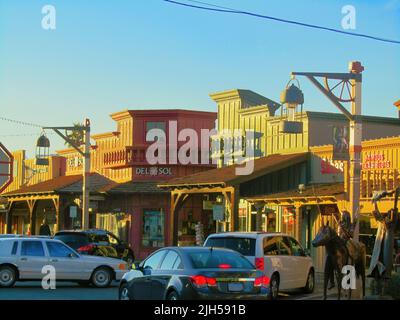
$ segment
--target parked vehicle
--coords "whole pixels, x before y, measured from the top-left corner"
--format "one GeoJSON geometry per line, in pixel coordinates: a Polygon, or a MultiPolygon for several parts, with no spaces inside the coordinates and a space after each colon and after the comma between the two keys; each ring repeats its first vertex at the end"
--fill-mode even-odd
{"type": "Polygon", "coordinates": [[[0,287],[12,287],[16,281],[28,281],[37,280],[41,281],[44,275],[42,272],[44,266],[51,265],[56,269],[56,281],[75,281],[81,284],[92,284],[97,287],[101,288],[108,287],[113,280],[120,280],[127,271],[127,263],[123,260],[101,257],[97,257],[81,255],[61,241],[52,239],[25,237],[18,237],[14,238],[6,238],[0,239],[0,287]]]}
{"type": "Polygon", "coordinates": [[[55,234],[54,238],[62,241],[80,253],[89,255],[111,257],[125,260],[130,267],[134,262],[134,253],[129,244],[128,244],[121,240],[109,231],[98,229],[92,229],[90,230],[82,230],[60,231],[55,234]]]}
{"type": "Polygon", "coordinates": [[[209,299],[269,299],[269,278],[264,276],[262,272],[256,270],[255,266],[239,253],[229,249],[196,247],[166,247],[155,252],[137,266],[137,270],[132,270],[124,275],[120,283],[119,294],[119,300],[182,300],[209,299]]]}
{"type": "Polygon", "coordinates": [[[279,233],[249,232],[230,232],[210,235],[205,241],[204,246],[209,247],[215,247],[228,248],[237,251],[243,255],[270,279],[270,289],[271,299],[277,299],[279,294],[279,290],[285,290],[301,288],[307,293],[312,293],[315,285],[315,273],[311,257],[309,257],[297,240],[285,234],[279,233]]]}
{"type": "Polygon", "coordinates": [[[9,238],[13,238],[20,237],[20,235],[16,234],[0,234],[0,239],[9,238]]]}

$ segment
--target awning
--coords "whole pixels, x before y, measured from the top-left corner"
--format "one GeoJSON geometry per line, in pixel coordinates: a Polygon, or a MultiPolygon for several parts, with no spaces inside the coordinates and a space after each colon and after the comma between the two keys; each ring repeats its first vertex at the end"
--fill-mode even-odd
{"type": "Polygon", "coordinates": [[[290,191],[265,195],[249,197],[245,199],[253,203],[257,202],[261,202],[273,204],[290,204],[295,202],[310,203],[334,203],[338,201],[343,199],[344,195],[344,183],[336,183],[332,184],[324,184],[310,185],[306,186],[304,190],[300,192],[298,189],[288,190],[290,191]]]}
{"type": "Polygon", "coordinates": [[[290,166],[307,160],[308,156],[307,152],[303,153],[289,154],[280,154],[272,155],[254,160],[254,169],[252,173],[247,175],[238,175],[236,169],[244,166],[244,164],[238,164],[209,170],[178,178],[159,184],[159,187],[164,188],[178,188],[182,187],[185,188],[193,186],[219,186],[224,187],[238,185],[277,170],[283,169],[290,166]]]}

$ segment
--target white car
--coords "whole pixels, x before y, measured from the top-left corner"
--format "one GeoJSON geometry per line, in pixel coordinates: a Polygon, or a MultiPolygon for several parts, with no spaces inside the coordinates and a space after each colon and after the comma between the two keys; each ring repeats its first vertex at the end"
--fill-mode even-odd
{"type": "Polygon", "coordinates": [[[127,263],[122,260],[110,258],[94,256],[81,255],[65,244],[61,241],[47,238],[23,237],[16,238],[6,238],[0,239],[0,287],[12,287],[16,281],[28,281],[37,280],[41,281],[46,274],[43,268],[49,265],[54,267],[56,272],[56,281],[72,281],[81,284],[87,284],[91,283],[95,286],[101,288],[108,287],[113,280],[121,280],[122,276],[127,272],[127,263]]]}
{"type": "Polygon", "coordinates": [[[315,285],[315,271],[311,258],[301,246],[296,239],[288,235],[280,233],[248,232],[228,232],[226,233],[212,234],[205,241],[204,246],[211,247],[222,247],[232,249],[237,251],[243,255],[268,277],[270,278],[270,285],[271,299],[278,299],[279,290],[285,290],[301,288],[307,293],[312,293],[315,285]]]}

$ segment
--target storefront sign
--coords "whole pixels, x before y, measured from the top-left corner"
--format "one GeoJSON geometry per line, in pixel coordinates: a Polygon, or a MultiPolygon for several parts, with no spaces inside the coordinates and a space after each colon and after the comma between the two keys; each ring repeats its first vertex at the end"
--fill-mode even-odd
{"type": "Polygon", "coordinates": [[[367,155],[364,162],[362,163],[362,167],[364,170],[375,169],[384,169],[391,168],[391,163],[390,161],[385,159],[385,155],[381,154],[376,154],[372,155],[367,155]]]}
{"type": "Polygon", "coordinates": [[[213,210],[213,208],[214,202],[209,200],[204,200],[203,203],[203,210],[213,210]]]}
{"type": "Polygon", "coordinates": [[[169,176],[173,174],[172,172],[172,168],[166,167],[151,167],[149,168],[144,167],[140,168],[136,168],[135,173],[136,171],[136,175],[142,175],[147,176],[145,175],[156,176],[169,176]]]}
{"type": "Polygon", "coordinates": [[[322,215],[327,216],[330,216],[335,213],[338,212],[338,209],[336,205],[320,205],[321,216],[322,215]]]}
{"type": "Polygon", "coordinates": [[[344,162],[342,161],[334,161],[331,159],[327,159],[323,158],[322,160],[321,158],[321,174],[339,174],[344,172],[344,162]]]}
{"type": "Polygon", "coordinates": [[[71,206],[69,212],[70,218],[77,218],[77,207],[75,206],[71,206]]]}
{"type": "Polygon", "coordinates": [[[224,216],[225,207],[222,205],[213,205],[213,219],[219,221],[223,221],[225,217],[224,216]]]}
{"type": "Polygon", "coordinates": [[[283,219],[285,224],[293,225],[294,224],[295,216],[295,208],[293,207],[285,207],[284,210],[283,215],[283,219]]]}

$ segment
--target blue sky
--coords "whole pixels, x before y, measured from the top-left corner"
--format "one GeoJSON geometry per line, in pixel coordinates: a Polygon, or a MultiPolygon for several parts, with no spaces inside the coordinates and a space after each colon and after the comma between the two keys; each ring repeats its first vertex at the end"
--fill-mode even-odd
{"type": "MultiPolygon", "coordinates": [[[[160,0],[72,0],[66,1],[0,0],[0,114],[4,117],[51,126],[68,125],[87,116],[91,119],[94,132],[113,131],[115,127],[108,114],[128,108],[184,108],[211,111],[216,111],[216,104],[209,98],[208,93],[235,88],[250,89],[278,102],[280,92],[287,83],[290,71],[313,71],[346,72],[349,60],[361,60],[366,69],[363,80],[363,112],[370,115],[397,116],[392,102],[400,98],[400,45],[390,44],[294,26],[245,16],[206,12],[172,5],[160,0]],[[54,5],[57,11],[57,28],[54,32],[41,29],[42,7],[47,4],[54,5]]],[[[365,1],[269,0],[203,0],[219,5],[341,29],[342,7],[349,4],[355,6],[357,15],[357,32],[400,40],[400,0],[365,1]]],[[[10,149],[27,149],[31,157],[39,129],[0,121],[0,140],[10,149]],[[11,134],[35,134],[32,136],[10,137],[11,134]]],[[[306,79],[300,79],[305,98],[305,110],[337,111],[306,79]]],[[[63,148],[63,143],[58,137],[51,135],[52,150],[63,148]]]]}

